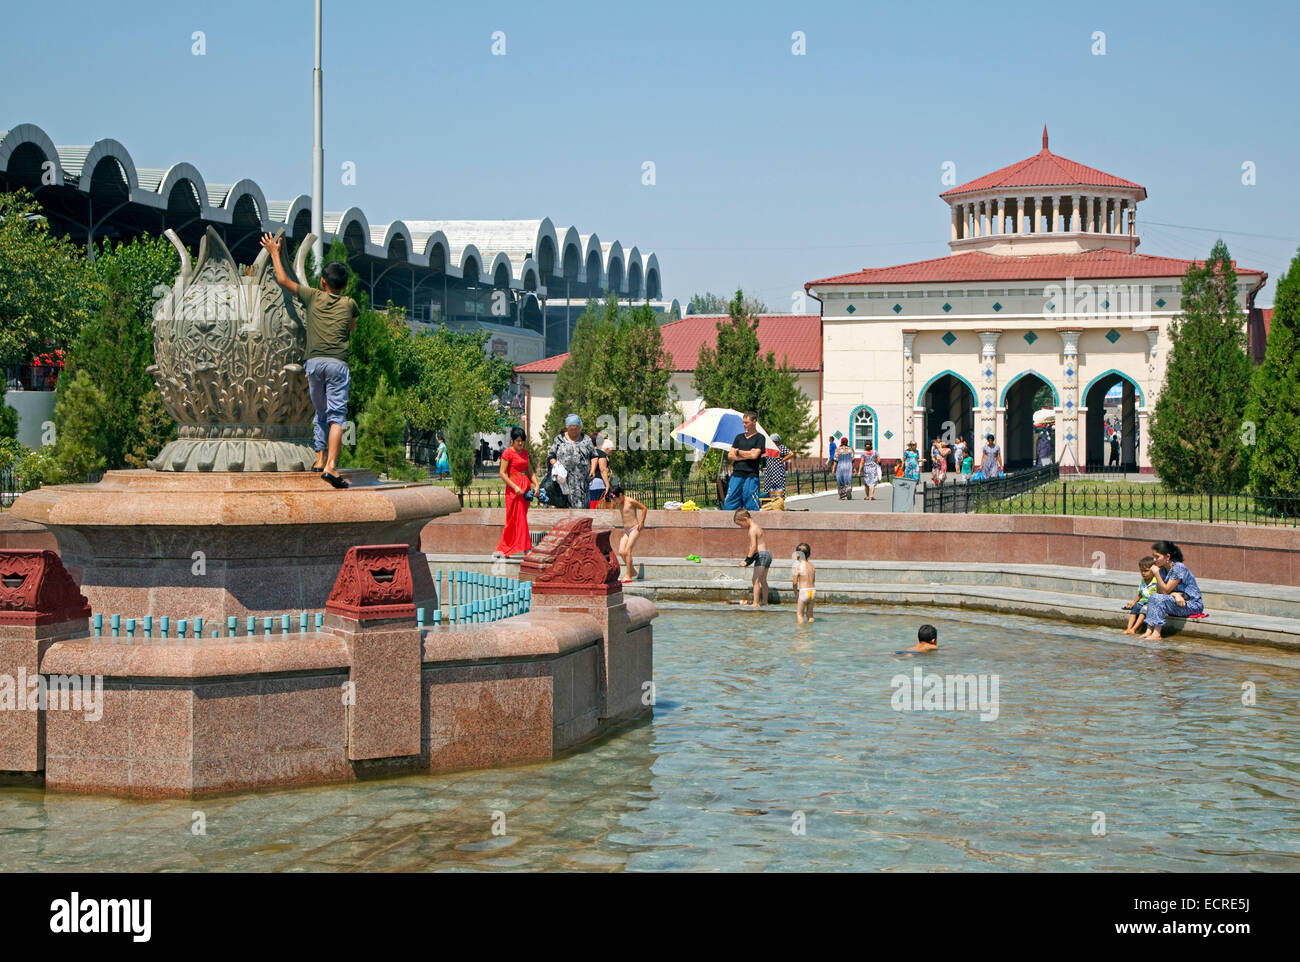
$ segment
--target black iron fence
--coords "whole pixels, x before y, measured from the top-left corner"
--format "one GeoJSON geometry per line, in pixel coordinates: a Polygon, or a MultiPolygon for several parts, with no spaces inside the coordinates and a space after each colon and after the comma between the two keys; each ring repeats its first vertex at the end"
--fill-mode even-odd
{"type": "MultiPolygon", "coordinates": [[[[629,495],[653,510],[662,509],[667,502],[685,503],[692,500],[700,509],[719,507],[721,503],[717,483],[711,479],[674,480],[666,478],[616,478],[615,483],[620,484],[629,495]]],[[[785,492],[787,496],[835,489],[834,474],[829,469],[787,472],[785,492]]],[[[463,493],[462,505],[467,508],[481,508],[504,507],[504,487],[470,488],[463,493]]],[[[545,507],[535,502],[534,508],[545,507]]]]}
{"type": "Polygon", "coordinates": [[[1045,514],[1107,517],[1232,524],[1244,524],[1300,527],[1300,496],[1268,496],[1245,493],[1199,492],[1175,492],[1150,483],[1098,487],[1062,482],[1039,487],[999,499],[986,499],[970,510],[988,513],[1045,514]]]}
{"type": "Polygon", "coordinates": [[[989,505],[1004,503],[1008,499],[1055,481],[1059,477],[1058,466],[1053,463],[1034,468],[1006,473],[994,479],[962,483],[951,481],[938,485],[927,485],[923,492],[923,511],[927,513],[964,513],[988,510],[989,505]]]}
{"type": "Polygon", "coordinates": [[[0,507],[7,508],[23,493],[40,485],[36,484],[27,484],[10,468],[0,471],[0,507]]]}
{"type": "MultiPolygon", "coordinates": [[[[12,466],[0,471],[0,508],[8,508],[25,492],[39,488],[42,484],[41,480],[32,481],[22,478],[12,466]]],[[[96,472],[86,476],[84,483],[91,484],[99,482],[103,476],[103,472],[96,472]]]]}

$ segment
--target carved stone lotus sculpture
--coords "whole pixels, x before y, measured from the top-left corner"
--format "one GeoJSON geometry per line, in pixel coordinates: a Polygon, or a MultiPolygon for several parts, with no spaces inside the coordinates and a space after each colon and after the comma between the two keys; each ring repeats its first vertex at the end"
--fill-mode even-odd
{"type": "MultiPolygon", "coordinates": [[[[165,408],[178,423],[178,434],[149,465],[156,470],[180,472],[228,472],[307,471],[313,460],[312,423],[314,413],[303,368],[305,345],[304,311],[300,300],[278,286],[268,253],[263,249],[248,272],[240,269],[219,235],[209,226],[194,264],[174,231],[165,231],[181,257],[181,270],[172,290],[156,304],[153,326],[156,363],[148,369],[157,383],[165,408]]],[[[304,260],[314,238],[309,236],[299,247],[293,270],[295,278],[305,278],[304,260]]]]}

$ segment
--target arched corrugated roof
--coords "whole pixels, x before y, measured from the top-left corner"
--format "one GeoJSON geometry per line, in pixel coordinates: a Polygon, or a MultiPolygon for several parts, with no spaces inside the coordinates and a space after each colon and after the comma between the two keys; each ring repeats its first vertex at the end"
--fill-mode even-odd
{"type": "MultiPolygon", "coordinates": [[[[534,271],[539,289],[544,291],[550,278],[542,275],[542,251],[549,244],[555,250],[550,277],[563,276],[567,249],[578,255],[578,279],[594,286],[602,280],[586,278],[587,257],[599,249],[603,276],[608,276],[611,253],[626,273],[626,258],[619,243],[602,244],[596,234],[579,234],[573,225],[557,231],[551,219],[453,220],[400,220],[372,227],[359,207],[324,214],[324,241],[328,244],[355,222],[361,231],[363,254],[386,258],[394,236],[403,235],[409,244],[405,259],[413,265],[430,266],[429,256],[439,245],[446,252],[447,272],[458,277],[467,258],[473,256],[482,274],[491,278],[498,264],[509,264],[512,286],[521,287],[528,271],[534,271]]],[[[236,205],[245,196],[252,198],[259,218],[266,230],[291,229],[297,217],[312,204],[309,195],[299,195],[291,201],[268,201],[261,187],[249,178],[230,183],[209,183],[193,165],[181,162],[167,167],[138,167],[122,143],[108,137],[90,145],[59,146],[36,124],[21,124],[0,132],[0,170],[6,170],[13,153],[24,144],[34,145],[56,168],[55,186],[72,186],[88,193],[91,182],[82,176],[107,156],[114,158],[128,189],[130,202],[165,210],[173,189],[184,180],[193,186],[202,221],[229,225],[236,205]]]]}

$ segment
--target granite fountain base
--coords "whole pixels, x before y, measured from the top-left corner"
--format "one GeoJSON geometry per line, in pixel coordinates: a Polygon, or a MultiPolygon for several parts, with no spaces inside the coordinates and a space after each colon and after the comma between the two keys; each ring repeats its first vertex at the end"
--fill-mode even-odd
{"type": "Polygon", "coordinates": [[[590,519],[572,519],[552,531],[524,562],[524,576],[533,582],[531,611],[488,624],[419,626],[412,587],[426,563],[410,564],[407,544],[352,546],[337,569],[320,631],[239,638],[128,639],[88,636],[92,608],[53,550],[0,549],[0,782],[42,783],[47,790],[145,797],[185,797],[362,779],[412,772],[441,772],[545,761],[602,733],[649,716],[653,695],[652,602],[623,596],[607,532],[593,533],[590,519]]]}
{"type": "MultiPolygon", "coordinates": [[[[108,472],[98,484],[48,486],[23,494],[12,507],[13,516],[43,525],[56,538],[63,562],[96,612],[131,618],[169,616],[174,619],[202,617],[207,624],[224,624],[228,617],[269,616],[323,608],[347,550],[356,545],[405,543],[418,554],[421,529],[433,518],[460,510],[452,491],[426,483],[380,483],[371,471],[343,471],[353,487],[337,491],[312,472],[224,473],[179,473],[126,470],[108,472]]],[[[415,574],[415,606],[435,606],[434,586],[421,556],[411,567],[415,574]]]]}

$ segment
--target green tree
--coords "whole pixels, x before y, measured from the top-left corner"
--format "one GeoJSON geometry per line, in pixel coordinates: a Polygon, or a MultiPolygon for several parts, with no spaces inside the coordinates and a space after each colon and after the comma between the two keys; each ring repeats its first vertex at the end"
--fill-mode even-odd
{"type": "Polygon", "coordinates": [[[57,389],[54,415],[55,433],[53,460],[60,479],[73,483],[83,483],[89,474],[103,470],[108,464],[110,428],[107,396],[83,370],[71,377],[61,376],[57,389]]]}
{"type": "Polygon", "coordinates": [[[774,355],[770,352],[763,360],[764,385],[760,407],[764,413],[762,423],[769,432],[780,436],[783,444],[798,454],[803,454],[818,436],[813,411],[813,403],[798,385],[798,373],[790,369],[786,362],[776,365],[774,355]]]}
{"type": "Polygon", "coordinates": [[[1247,431],[1244,440],[1252,441],[1249,472],[1251,487],[1258,494],[1300,497],[1300,304],[1300,257],[1299,253],[1278,283],[1264,360],[1253,372],[1250,393],[1245,413],[1247,431]]]}
{"type": "Polygon", "coordinates": [[[22,189],[12,192],[0,192],[0,363],[29,364],[34,355],[52,349],[66,349],[83,323],[90,317],[96,300],[95,283],[81,247],[51,233],[39,206],[29,193],[22,189]]]}
{"type": "Polygon", "coordinates": [[[0,439],[16,439],[19,425],[18,412],[0,398],[0,439]]]}
{"type": "MultiPolygon", "coordinates": [[[[726,298],[711,292],[695,293],[691,298],[686,311],[687,315],[702,314],[725,314],[729,312],[729,303],[726,298]]],[[[760,315],[768,313],[768,306],[760,299],[747,296],[744,299],[744,307],[749,314],[760,315]]]]}
{"type": "Polygon", "coordinates": [[[377,387],[359,417],[357,428],[358,442],[353,460],[355,465],[382,473],[390,479],[414,479],[423,473],[405,458],[405,420],[400,397],[390,388],[386,377],[381,375],[377,387]]]}
{"type": "Polygon", "coordinates": [[[497,409],[492,400],[508,386],[513,369],[509,363],[486,350],[490,334],[484,330],[454,331],[441,324],[437,329],[399,340],[399,376],[404,387],[403,408],[408,422],[417,431],[440,430],[450,422],[453,400],[460,401],[473,432],[498,430],[497,409]]]}
{"type": "Polygon", "coordinates": [[[469,404],[461,397],[455,397],[451,400],[449,417],[444,432],[449,464],[451,479],[463,504],[463,492],[472,482],[474,459],[474,437],[476,430],[469,404]]]}
{"type": "Polygon", "coordinates": [[[754,410],[761,416],[766,412],[759,410],[763,393],[763,380],[757,361],[759,356],[758,321],[745,307],[743,293],[738,290],[728,307],[729,318],[716,322],[716,344],[701,346],[693,379],[695,388],[708,407],[732,408],[739,411],[754,410]]]}
{"type": "Polygon", "coordinates": [[[597,372],[596,361],[608,348],[617,325],[620,309],[616,296],[611,295],[602,307],[594,301],[589,301],[585,309],[576,321],[568,355],[556,375],[552,404],[545,419],[539,444],[544,448],[549,448],[551,440],[563,430],[565,418],[572,413],[579,414],[585,424],[593,425],[600,412],[588,399],[597,372]]]}
{"type": "Polygon", "coordinates": [[[1241,435],[1246,393],[1243,389],[1251,380],[1251,366],[1245,350],[1244,315],[1236,299],[1236,276],[1226,244],[1219,239],[1204,264],[1192,264],[1183,281],[1182,310],[1170,325],[1170,346],[1164,383],[1156,405],[1149,435],[1151,462],[1164,482],[1175,489],[1238,491],[1247,479],[1248,456],[1241,435]]]}
{"type": "Polygon", "coordinates": [[[132,468],[142,469],[148,467],[148,462],[159,454],[163,445],[176,436],[176,423],[164,406],[158,389],[154,386],[140,398],[137,412],[133,446],[124,455],[124,462],[132,468]]]}
{"type": "Polygon", "coordinates": [[[816,437],[811,401],[798,386],[798,375],[783,361],[778,365],[773,351],[761,356],[758,335],[758,320],[747,307],[743,292],[738,290],[728,307],[729,318],[718,322],[716,346],[704,345],[699,353],[693,384],[707,406],[756,411],[763,429],[778,434],[791,450],[802,453],[816,437]]]}
{"type": "Polygon", "coordinates": [[[663,347],[662,335],[652,309],[642,305],[631,310],[618,310],[613,323],[602,323],[597,329],[603,340],[593,361],[584,406],[584,423],[588,430],[601,430],[613,435],[621,418],[628,432],[611,459],[611,466],[618,475],[627,472],[659,472],[683,456],[667,447],[663,427],[666,422],[669,430],[678,419],[674,394],[670,387],[673,360],[663,347]]]}
{"type": "Polygon", "coordinates": [[[169,288],[179,270],[179,256],[166,238],[140,237],[127,244],[103,244],[93,266],[100,295],[98,309],[82,326],[72,346],[61,379],[83,375],[102,392],[106,404],[104,448],[107,466],[117,468],[129,463],[141,466],[175,436],[175,426],[170,417],[159,417],[153,408],[142,416],[144,398],[153,396],[159,409],[162,403],[148,368],[154,361],[152,315],[157,296],[169,288]]]}

